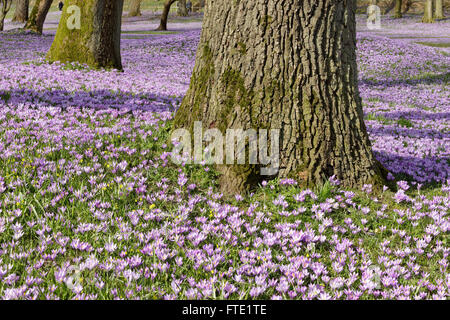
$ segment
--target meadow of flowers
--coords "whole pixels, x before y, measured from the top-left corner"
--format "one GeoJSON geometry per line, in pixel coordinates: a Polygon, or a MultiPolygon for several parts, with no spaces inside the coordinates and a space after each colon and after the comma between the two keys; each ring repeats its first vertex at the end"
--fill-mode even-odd
{"type": "MultiPolygon", "coordinates": [[[[417,44],[414,38],[418,33],[416,20],[409,17],[395,35],[392,21],[384,32],[372,32],[361,27],[358,33],[358,61],[360,72],[360,92],[363,99],[366,122],[376,156],[390,171],[391,185],[376,194],[368,184],[360,190],[343,190],[335,178],[313,190],[300,189],[295,180],[276,180],[264,183],[252,193],[229,200],[218,194],[214,169],[206,165],[175,166],[171,161],[168,137],[173,115],[188,87],[200,33],[199,29],[180,30],[164,35],[147,32],[129,31],[122,36],[122,55],[125,71],[96,71],[77,64],[46,64],[44,57],[52,42],[53,34],[40,37],[10,31],[0,35],[0,299],[448,299],[450,295],[449,248],[450,166],[450,100],[448,92],[449,55],[445,50],[417,44]],[[402,32],[415,27],[416,33],[402,32]]],[[[444,38],[442,30],[448,30],[450,22],[439,22],[424,31],[424,35],[444,38]]]]}

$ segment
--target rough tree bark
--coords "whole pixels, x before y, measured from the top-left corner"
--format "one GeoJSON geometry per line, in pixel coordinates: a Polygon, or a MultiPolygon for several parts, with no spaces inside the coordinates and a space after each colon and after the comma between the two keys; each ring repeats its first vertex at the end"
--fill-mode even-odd
{"type": "MultiPolygon", "coordinates": [[[[280,169],[277,177],[294,177],[303,185],[317,185],[334,175],[343,182],[344,186],[355,187],[368,182],[378,186],[385,181],[386,171],[374,157],[363,118],[362,104],[357,86],[355,0],[336,1],[332,0],[287,0],[282,2],[274,0],[235,1],[217,0],[206,4],[204,22],[194,70],[189,89],[175,117],[174,128],[193,128],[193,121],[202,121],[203,128],[218,128],[224,135],[227,128],[244,129],[280,129],[280,169]]],[[[223,193],[230,194],[244,192],[261,181],[260,170],[262,166],[254,165],[216,165],[221,175],[219,182],[223,193]]]]}
{"type": "Polygon", "coordinates": [[[160,31],[167,31],[167,25],[168,17],[172,4],[176,2],[178,0],[166,0],[161,17],[159,27],[155,30],[160,31]]]}
{"type": "Polygon", "coordinates": [[[16,5],[15,13],[12,20],[14,22],[19,22],[23,23],[27,21],[28,19],[29,4],[29,0],[17,0],[16,5]]]}
{"type": "Polygon", "coordinates": [[[424,23],[433,23],[434,21],[432,7],[433,9],[433,0],[426,0],[425,6],[424,9],[424,15],[422,21],[424,23]]]}
{"type": "Polygon", "coordinates": [[[4,27],[4,20],[11,7],[12,1],[13,0],[0,0],[0,31],[3,31],[4,27]]]}
{"type": "Polygon", "coordinates": [[[402,0],[396,0],[395,7],[394,19],[395,18],[402,18],[402,0]]]}
{"type": "Polygon", "coordinates": [[[48,61],[74,62],[85,63],[94,68],[111,68],[122,69],[120,50],[121,18],[123,7],[123,0],[67,0],[64,8],[68,8],[72,5],[77,5],[81,10],[81,14],[80,29],[69,29],[67,22],[71,15],[65,9],[63,11],[56,35],[51,47],[47,55],[48,61]]]}
{"type": "Polygon", "coordinates": [[[36,0],[36,1],[33,7],[29,18],[24,28],[33,31],[37,33],[42,34],[43,28],[44,23],[49,10],[53,1],[54,0],[36,0]]]}
{"type": "Polygon", "coordinates": [[[142,15],[140,9],[141,4],[142,0],[131,0],[129,5],[129,9],[128,16],[131,17],[140,16],[142,15]]]}
{"type": "Polygon", "coordinates": [[[435,13],[434,18],[437,19],[443,19],[445,18],[444,14],[443,5],[443,0],[435,0],[435,13]]]}
{"type": "Polygon", "coordinates": [[[188,11],[186,5],[186,0],[178,0],[178,10],[177,14],[180,16],[188,16],[188,11]]]}

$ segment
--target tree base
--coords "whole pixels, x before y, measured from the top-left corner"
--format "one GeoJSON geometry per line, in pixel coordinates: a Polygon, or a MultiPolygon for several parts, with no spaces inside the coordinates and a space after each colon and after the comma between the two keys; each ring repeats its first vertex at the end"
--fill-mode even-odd
{"type": "Polygon", "coordinates": [[[42,36],[42,33],[38,33],[40,32],[34,30],[28,29],[24,27],[24,28],[13,29],[13,30],[17,30],[17,32],[21,34],[25,34],[37,36],[42,36]]]}
{"type": "Polygon", "coordinates": [[[436,22],[434,20],[434,18],[425,18],[425,16],[422,20],[422,23],[432,23],[436,22]]]}

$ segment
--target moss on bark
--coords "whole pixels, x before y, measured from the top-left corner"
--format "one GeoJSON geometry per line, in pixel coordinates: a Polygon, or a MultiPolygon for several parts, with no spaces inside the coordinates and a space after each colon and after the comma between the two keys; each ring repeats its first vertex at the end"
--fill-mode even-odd
{"type": "MultiPolygon", "coordinates": [[[[275,0],[235,1],[218,0],[210,3],[206,10],[201,40],[190,87],[175,117],[175,128],[192,128],[194,121],[202,121],[204,128],[218,128],[224,135],[227,129],[278,129],[280,133],[280,167],[277,176],[281,178],[293,176],[301,183],[312,185],[322,183],[334,174],[345,186],[350,187],[370,182],[382,183],[384,178],[373,155],[363,119],[362,107],[357,88],[355,7],[354,1],[345,0],[339,5],[326,2],[286,0],[286,6],[282,6],[275,0]]],[[[258,174],[264,165],[219,165],[221,191],[230,194],[248,190],[262,179],[272,178],[258,174]]]]}

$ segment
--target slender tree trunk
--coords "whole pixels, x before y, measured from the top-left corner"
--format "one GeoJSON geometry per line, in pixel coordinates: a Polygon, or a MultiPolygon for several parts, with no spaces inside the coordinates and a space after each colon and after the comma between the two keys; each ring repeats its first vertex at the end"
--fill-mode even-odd
{"type": "Polygon", "coordinates": [[[123,7],[123,0],[67,0],[65,6],[77,5],[81,10],[80,21],[80,29],[74,28],[70,23],[71,15],[65,10],[63,11],[56,35],[47,57],[48,61],[74,62],[85,63],[94,68],[111,68],[122,69],[120,50],[121,18],[123,7]]]}
{"type": "Polygon", "coordinates": [[[12,3],[12,0],[2,0],[4,1],[0,1],[0,31],[3,31],[4,27],[4,20],[11,7],[12,3]]]}
{"type": "Polygon", "coordinates": [[[443,19],[445,18],[443,10],[443,0],[435,0],[435,14],[434,18],[437,19],[443,19]]]}
{"type": "MultiPolygon", "coordinates": [[[[174,128],[183,128],[192,130],[194,121],[201,121],[203,128],[217,128],[224,134],[227,129],[280,129],[280,166],[277,177],[294,177],[304,185],[319,184],[334,175],[346,186],[353,187],[367,183],[381,185],[387,172],[374,157],[363,118],[362,104],[357,85],[355,0],[336,1],[332,0],[286,0],[282,4],[276,0],[233,1],[217,0],[206,4],[202,33],[190,87],[174,119],[174,128]]],[[[264,165],[217,165],[216,166],[221,174],[219,181],[224,194],[239,193],[249,189],[265,178],[259,174],[264,165]]]]}
{"type": "Polygon", "coordinates": [[[177,14],[180,16],[188,16],[188,11],[186,5],[186,0],[178,0],[178,10],[177,14]]]}
{"type": "Polygon", "coordinates": [[[402,0],[396,0],[395,7],[394,19],[395,18],[402,18],[402,0]]]}
{"type": "Polygon", "coordinates": [[[166,0],[165,4],[164,5],[163,11],[161,16],[160,25],[156,30],[159,31],[167,31],[167,25],[168,17],[172,4],[176,2],[176,0],[166,0]]]}
{"type": "Polygon", "coordinates": [[[425,6],[424,9],[424,16],[422,20],[422,22],[426,23],[430,23],[434,22],[432,7],[433,9],[433,0],[426,0],[425,6]]]}
{"type": "Polygon", "coordinates": [[[131,0],[130,4],[129,5],[129,9],[128,16],[131,17],[140,16],[142,15],[140,9],[141,4],[142,0],[131,0]]]}
{"type": "Polygon", "coordinates": [[[33,31],[37,33],[42,34],[43,28],[44,23],[49,10],[53,1],[54,0],[36,0],[35,4],[32,9],[30,16],[24,28],[33,31]]]}
{"type": "Polygon", "coordinates": [[[29,4],[29,0],[17,0],[16,5],[15,13],[13,18],[12,21],[17,22],[25,23],[28,19],[29,4]]]}

